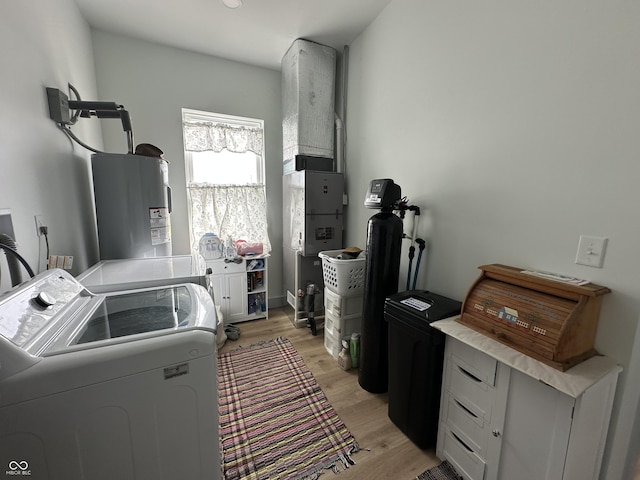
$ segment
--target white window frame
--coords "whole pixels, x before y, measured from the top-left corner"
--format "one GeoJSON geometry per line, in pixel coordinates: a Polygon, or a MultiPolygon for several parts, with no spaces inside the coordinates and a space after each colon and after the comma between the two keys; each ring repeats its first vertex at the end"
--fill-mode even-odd
{"type": "MultiPolygon", "coordinates": [[[[264,136],[264,120],[216,113],[198,110],[182,108],[182,121],[187,122],[191,121],[198,122],[223,123],[235,126],[241,126],[257,128],[261,129],[264,136]]],[[[185,171],[187,189],[192,181],[193,183],[192,152],[184,150],[185,162],[185,171]]],[[[258,184],[265,186],[265,148],[263,142],[263,148],[261,154],[262,159],[260,167],[257,169],[258,177],[258,184]]]]}
{"type": "MultiPolygon", "coordinates": [[[[240,126],[258,128],[262,130],[264,139],[264,120],[238,116],[222,114],[194,109],[182,108],[182,121],[181,126],[185,122],[223,123],[235,126],[240,126]]],[[[193,181],[192,152],[186,150],[183,145],[183,150],[185,162],[185,177],[187,193],[188,198],[190,185],[193,181]]],[[[252,185],[261,186],[266,194],[266,169],[265,146],[263,141],[261,156],[261,161],[257,171],[258,179],[258,184],[246,184],[247,186],[252,185]]],[[[192,208],[191,201],[187,199],[187,207],[190,243],[192,249],[196,248],[196,244],[199,239],[194,238],[192,216],[192,208]]]]}

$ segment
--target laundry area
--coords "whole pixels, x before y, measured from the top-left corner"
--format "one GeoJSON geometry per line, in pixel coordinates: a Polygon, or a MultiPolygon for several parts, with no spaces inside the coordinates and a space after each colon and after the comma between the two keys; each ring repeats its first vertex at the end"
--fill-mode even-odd
{"type": "Polygon", "coordinates": [[[162,11],[149,0],[32,0],[7,6],[0,19],[6,99],[2,122],[0,193],[0,475],[51,480],[255,479],[320,477],[477,480],[640,479],[640,297],[637,290],[637,148],[638,6],[629,2],[612,8],[597,0],[579,6],[561,2],[456,5],[445,1],[394,0],[312,1],[292,7],[289,1],[224,0],[166,5],[162,11]]]}

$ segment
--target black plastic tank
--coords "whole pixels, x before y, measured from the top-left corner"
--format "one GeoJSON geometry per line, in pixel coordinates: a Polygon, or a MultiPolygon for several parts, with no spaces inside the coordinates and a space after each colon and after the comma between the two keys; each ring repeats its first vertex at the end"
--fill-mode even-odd
{"type": "Polygon", "coordinates": [[[461,312],[461,302],[423,290],[413,290],[395,294],[385,301],[384,316],[389,328],[389,383],[388,414],[393,423],[420,448],[429,448],[436,445],[444,358],[445,334],[431,326],[432,322],[457,315],[461,312]]]}
{"type": "Polygon", "coordinates": [[[384,309],[385,299],[398,291],[399,272],[403,230],[403,221],[391,211],[381,211],[370,218],[367,227],[367,253],[365,267],[365,277],[360,347],[359,383],[362,388],[372,393],[382,393],[388,391],[388,326],[384,318],[384,309]]]}

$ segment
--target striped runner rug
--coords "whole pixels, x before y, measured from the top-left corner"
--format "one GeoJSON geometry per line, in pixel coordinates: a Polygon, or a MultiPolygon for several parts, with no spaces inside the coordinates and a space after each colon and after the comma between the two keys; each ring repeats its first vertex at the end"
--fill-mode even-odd
{"type": "Polygon", "coordinates": [[[359,450],[357,443],[326,398],[310,371],[288,339],[277,339],[222,354],[218,357],[218,375],[221,453],[225,480],[242,479],[262,480],[291,479],[316,479],[326,469],[331,469],[336,473],[354,464],[351,455],[359,450]]]}

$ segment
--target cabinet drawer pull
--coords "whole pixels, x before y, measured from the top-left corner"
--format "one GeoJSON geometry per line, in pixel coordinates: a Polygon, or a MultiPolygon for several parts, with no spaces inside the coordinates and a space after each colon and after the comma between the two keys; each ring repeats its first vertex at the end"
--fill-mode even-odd
{"type": "Polygon", "coordinates": [[[472,449],[457,435],[452,430],[451,433],[452,435],[468,452],[473,453],[474,453],[473,449],[472,449]]]}
{"type": "Polygon", "coordinates": [[[461,372],[474,381],[478,383],[482,383],[482,380],[464,368],[459,365],[457,365],[457,367],[461,372]]]}
{"type": "Polygon", "coordinates": [[[455,403],[468,414],[475,418],[479,418],[477,414],[476,414],[459,401],[456,399],[454,399],[455,403]]]}

